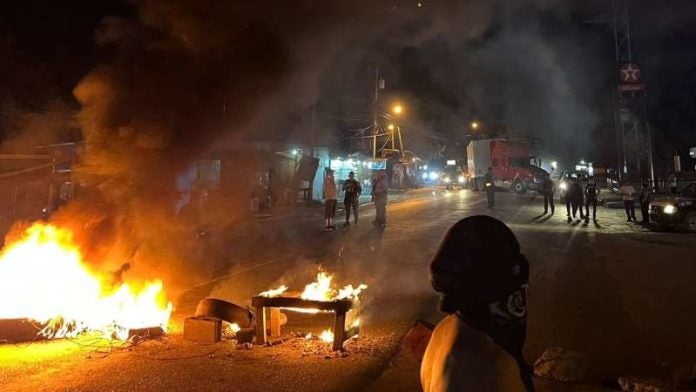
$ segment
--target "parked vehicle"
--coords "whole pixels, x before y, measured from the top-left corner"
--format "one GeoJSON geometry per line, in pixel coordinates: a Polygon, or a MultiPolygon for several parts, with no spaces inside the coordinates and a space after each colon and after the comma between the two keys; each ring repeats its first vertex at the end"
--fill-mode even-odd
{"type": "Polygon", "coordinates": [[[677,195],[656,195],[650,203],[649,210],[650,222],[654,224],[656,228],[661,229],[675,228],[692,233],[696,233],[696,183],[692,183],[683,188],[677,195]]]}
{"type": "Polygon", "coordinates": [[[528,146],[524,143],[512,142],[501,139],[473,140],[467,146],[467,173],[470,180],[470,187],[479,190],[484,188],[484,177],[487,171],[488,167],[492,167],[496,182],[496,187],[508,188],[522,195],[528,190],[540,191],[543,177],[548,173],[539,167],[532,164],[532,157],[528,146]]]}

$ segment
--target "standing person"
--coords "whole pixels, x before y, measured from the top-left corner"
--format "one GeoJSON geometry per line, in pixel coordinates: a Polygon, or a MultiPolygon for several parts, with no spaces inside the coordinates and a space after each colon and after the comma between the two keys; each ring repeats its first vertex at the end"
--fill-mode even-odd
{"type": "Polygon", "coordinates": [[[325,209],[325,224],[326,222],[325,230],[335,230],[333,223],[333,219],[335,215],[337,200],[337,188],[334,177],[334,171],[328,168],[325,170],[324,187],[325,209]]]}
{"type": "Polygon", "coordinates": [[[572,177],[567,190],[566,195],[566,205],[568,212],[568,223],[575,219],[579,210],[580,219],[584,219],[583,204],[583,190],[578,178],[572,177]],[[572,220],[571,217],[571,207],[572,209],[572,220]]]}
{"type": "Polygon", "coordinates": [[[489,167],[485,176],[484,175],[485,188],[487,196],[487,208],[492,209],[495,207],[495,179],[492,167],[489,167]]]}
{"type": "Polygon", "coordinates": [[[587,224],[590,218],[589,207],[592,206],[592,218],[595,223],[596,221],[597,199],[600,192],[595,180],[594,175],[588,178],[588,182],[585,188],[585,220],[587,224]]]}
{"type": "Polygon", "coordinates": [[[628,222],[636,221],[635,213],[635,209],[634,196],[636,192],[634,187],[626,180],[623,184],[619,190],[623,200],[628,222]]]}
{"type": "Polygon", "coordinates": [[[386,175],[386,170],[381,170],[376,173],[372,186],[372,201],[374,202],[376,215],[373,224],[381,226],[386,225],[386,210],[388,187],[386,175]]]}
{"type": "Polygon", "coordinates": [[[673,194],[673,195],[677,193],[677,179],[676,175],[673,171],[668,177],[668,185],[670,189],[671,194],[673,194]]]}
{"type": "Polygon", "coordinates": [[[345,222],[344,226],[348,226],[349,224],[351,208],[353,209],[354,219],[354,224],[358,224],[359,204],[359,198],[362,190],[358,181],[354,178],[355,174],[352,170],[349,174],[349,178],[345,181],[343,187],[344,195],[345,217],[345,222]]]}
{"type": "Polygon", "coordinates": [[[516,392],[533,392],[534,388],[530,366],[523,360],[522,351],[526,339],[527,313],[527,292],[529,273],[529,263],[520,250],[519,243],[510,229],[497,219],[487,216],[473,216],[461,220],[449,229],[431,263],[431,282],[435,291],[441,294],[439,309],[447,314],[434,330],[424,355],[420,372],[422,389],[426,392],[457,391],[516,392]]]}
{"type": "Polygon", "coordinates": [[[565,186],[566,186],[564,194],[564,199],[566,207],[567,213],[567,220],[569,224],[572,221],[571,214],[571,207],[573,199],[572,196],[572,184],[575,179],[572,176],[568,175],[566,177],[565,186]]]}
{"type": "Polygon", "coordinates": [[[650,189],[647,183],[644,182],[642,185],[641,190],[639,197],[640,206],[641,210],[641,218],[642,216],[641,224],[645,225],[649,224],[649,211],[650,189]]]}
{"type": "Polygon", "coordinates": [[[554,183],[551,179],[549,173],[546,173],[542,181],[542,191],[544,199],[544,214],[548,213],[548,209],[550,204],[551,214],[552,216],[555,212],[554,199],[555,187],[554,183]]]}

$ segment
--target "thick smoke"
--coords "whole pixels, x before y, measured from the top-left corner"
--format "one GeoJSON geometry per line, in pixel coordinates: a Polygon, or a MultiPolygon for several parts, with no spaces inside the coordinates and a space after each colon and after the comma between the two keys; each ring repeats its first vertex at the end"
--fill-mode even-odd
{"type": "MultiPolygon", "coordinates": [[[[95,35],[96,43],[112,49],[113,59],[93,69],[73,91],[82,108],[77,117],[86,142],[76,171],[81,185],[93,190],[59,212],[56,219],[68,224],[80,223],[85,243],[97,244],[90,250],[113,269],[128,261],[146,272],[151,268],[180,277],[182,270],[192,271],[191,264],[214,257],[202,250],[197,236],[200,226],[223,228],[239,218],[245,208],[246,178],[239,178],[238,192],[228,198],[234,202],[219,205],[214,217],[205,222],[176,218],[173,207],[177,199],[175,177],[212,149],[224,149],[232,141],[247,139],[280,142],[307,142],[305,117],[310,107],[333,108],[350,99],[370,102],[361,94],[371,83],[365,73],[355,71],[379,63],[388,79],[403,83],[404,95],[413,109],[407,123],[412,143],[432,137],[455,138],[460,131],[452,124],[464,124],[474,115],[514,128],[553,136],[552,143],[567,143],[580,141],[574,134],[594,124],[592,112],[576,94],[582,79],[571,75],[573,58],[578,55],[561,39],[545,39],[535,23],[511,23],[526,9],[563,15],[561,2],[527,0],[512,6],[508,2],[479,0],[447,5],[428,1],[331,1],[257,2],[211,1],[136,1],[137,18],[106,17],[95,35]],[[419,58],[421,75],[408,74],[414,59],[419,58]],[[424,84],[409,92],[409,78],[424,84]]],[[[319,141],[336,142],[343,137],[331,112],[318,112],[319,141]]]]}

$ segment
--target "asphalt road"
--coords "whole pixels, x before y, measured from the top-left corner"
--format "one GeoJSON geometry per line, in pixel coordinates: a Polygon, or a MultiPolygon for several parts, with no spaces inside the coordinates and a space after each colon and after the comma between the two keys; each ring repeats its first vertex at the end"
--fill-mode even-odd
{"type": "MultiPolygon", "coordinates": [[[[408,194],[388,207],[388,226],[382,230],[369,225],[374,215],[369,207],[363,209],[360,225],[331,232],[321,231],[321,215],[314,210],[285,220],[280,217],[248,223],[242,230],[223,234],[229,238],[229,247],[218,252],[228,256],[211,279],[183,289],[177,299],[172,331],[167,339],[135,345],[111,345],[89,338],[67,341],[0,346],[0,390],[24,390],[288,390],[363,390],[367,389],[418,390],[417,369],[408,366],[397,370],[394,359],[400,337],[418,317],[435,322],[442,316],[436,311],[437,298],[429,287],[428,262],[447,228],[461,218],[477,214],[488,214],[500,218],[512,228],[531,264],[529,327],[526,355],[533,362],[548,345],[581,350],[589,357],[588,383],[598,384],[604,379],[630,374],[665,376],[679,365],[695,362],[696,341],[693,337],[693,284],[696,280],[696,238],[686,234],[649,232],[625,221],[621,211],[600,208],[598,224],[567,223],[560,207],[554,216],[541,217],[541,198],[532,195],[498,194],[498,208],[492,211],[485,209],[485,194],[463,191],[422,190],[408,194]],[[312,279],[318,267],[336,274],[338,283],[366,283],[369,287],[364,295],[361,338],[348,344],[348,357],[336,358],[320,343],[297,339],[278,346],[240,351],[229,341],[213,345],[197,345],[181,341],[182,318],[192,314],[198,300],[209,295],[247,305],[252,294],[283,284],[300,289],[312,279]]],[[[288,329],[319,331],[325,326],[304,319],[295,323],[292,318],[288,329]]]]}

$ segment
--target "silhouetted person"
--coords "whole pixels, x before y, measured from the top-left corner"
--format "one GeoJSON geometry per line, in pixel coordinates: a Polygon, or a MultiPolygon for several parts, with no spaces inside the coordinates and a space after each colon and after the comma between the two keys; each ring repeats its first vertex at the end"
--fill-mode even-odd
{"type": "Polygon", "coordinates": [[[595,180],[594,177],[590,177],[587,184],[585,188],[585,218],[586,222],[589,222],[590,216],[589,208],[592,206],[592,217],[593,221],[596,221],[596,215],[598,196],[600,192],[595,180]]]}
{"type": "Polygon", "coordinates": [[[385,170],[379,170],[374,177],[372,187],[372,200],[375,205],[375,210],[376,214],[374,224],[382,226],[386,224],[386,209],[388,189],[388,184],[385,170]]]}
{"type": "Polygon", "coordinates": [[[362,190],[359,182],[354,177],[354,172],[349,172],[349,178],[345,181],[343,187],[344,195],[345,217],[345,226],[349,226],[351,207],[354,215],[354,223],[357,224],[359,215],[359,198],[362,190]]]}
{"type": "Polygon", "coordinates": [[[333,219],[335,215],[337,200],[337,188],[334,177],[334,171],[330,169],[326,169],[325,173],[324,184],[325,212],[325,224],[326,222],[325,230],[334,230],[333,219]]]}
{"type": "Polygon", "coordinates": [[[495,207],[495,179],[492,167],[489,167],[485,176],[484,177],[485,189],[487,196],[487,208],[491,209],[495,207]]]}
{"type": "Polygon", "coordinates": [[[639,200],[641,212],[641,219],[642,217],[641,224],[645,225],[649,224],[649,211],[650,193],[651,195],[650,189],[647,183],[643,183],[641,189],[640,195],[639,196],[639,200]]]}
{"type": "Polygon", "coordinates": [[[572,207],[572,219],[575,219],[579,210],[580,219],[584,219],[583,204],[583,194],[584,192],[580,183],[577,178],[572,178],[568,186],[566,194],[566,204],[569,214],[568,221],[571,222],[570,213],[572,207]]]}
{"type": "Polygon", "coordinates": [[[676,194],[677,192],[677,178],[675,173],[671,173],[668,177],[667,181],[670,189],[671,194],[676,194]]]}
{"type": "Polygon", "coordinates": [[[486,216],[474,216],[461,220],[449,229],[431,263],[431,281],[434,289],[441,294],[440,310],[447,314],[434,330],[426,350],[421,367],[421,384],[424,392],[457,391],[515,392],[534,391],[530,367],[525,362],[522,352],[526,337],[527,301],[527,289],[529,273],[529,262],[520,252],[519,244],[510,229],[497,219],[486,216]]]}
{"type": "Polygon", "coordinates": [[[552,216],[554,214],[555,210],[554,200],[555,186],[554,182],[550,179],[550,174],[546,173],[542,181],[542,192],[544,199],[544,214],[548,213],[549,205],[550,207],[552,216]]]}

